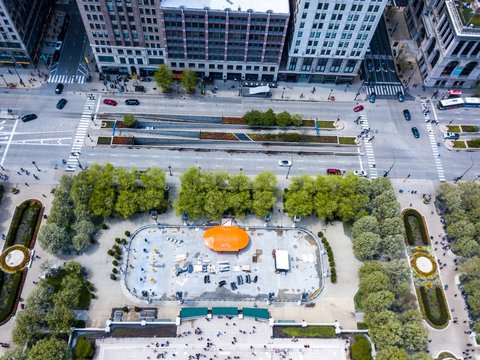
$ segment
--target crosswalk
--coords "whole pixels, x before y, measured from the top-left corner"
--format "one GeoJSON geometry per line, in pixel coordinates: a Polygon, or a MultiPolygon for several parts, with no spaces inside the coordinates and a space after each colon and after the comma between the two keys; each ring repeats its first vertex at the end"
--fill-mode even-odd
{"type": "MultiPolygon", "coordinates": [[[[365,139],[364,143],[367,160],[367,162],[369,169],[370,178],[375,180],[378,176],[378,172],[376,166],[375,157],[373,149],[373,145],[371,141],[368,141],[368,139],[365,139]]],[[[367,120],[366,112],[362,111],[359,116],[362,130],[367,129],[369,129],[368,118],[367,120]]]]}
{"type": "Polygon", "coordinates": [[[83,84],[85,81],[86,77],[83,75],[61,75],[55,74],[49,76],[47,82],[50,83],[74,83],[83,84]]]}
{"type": "Polygon", "coordinates": [[[70,155],[67,161],[65,169],[66,172],[74,172],[78,166],[83,169],[79,159],[88,129],[92,116],[94,112],[94,108],[96,101],[89,98],[86,101],[77,130],[73,143],[71,150],[70,155]]]}
{"type": "Polygon", "coordinates": [[[439,148],[437,144],[434,133],[434,129],[430,121],[430,117],[429,113],[425,113],[425,110],[435,110],[430,108],[430,107],[425,100],[422,100],[422,108],[424,112],[424,117],[427,122],[426,125],[428,132],[429,139],[432,150],[435,165],[439,180],[444,183],[446,180],[443,167],[440,158],[439,148]]]}
{"type": "Polygon", "coordinates": [[[373,87],[367,86],[366,89],[367,95],[374,93],[378,96],[395,96],[400,92],[403,96],[404,94],[404,90],[403,86],[399,83],[375,83],[373,87]]]}

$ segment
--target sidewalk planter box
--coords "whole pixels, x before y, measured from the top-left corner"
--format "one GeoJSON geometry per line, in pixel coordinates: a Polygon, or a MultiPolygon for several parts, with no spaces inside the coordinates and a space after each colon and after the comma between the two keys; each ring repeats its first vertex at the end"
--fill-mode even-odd
{"type": "Polygon", "coordinates": [[[201,131],[200,134],[200,139],[222,140],[238,141],[239,139],[232,133],[212,132],[201,131]]]}
{"type": "Polygon", "coordinates": [[[402,217],[404,224],[406,232],[406,239],[408,244],[412,246],[417,245],[429,245],[429,238],[428,233],[424,219],[422,215],[417,211],[413,209],[407,209],[402,212],[402,217]]]}

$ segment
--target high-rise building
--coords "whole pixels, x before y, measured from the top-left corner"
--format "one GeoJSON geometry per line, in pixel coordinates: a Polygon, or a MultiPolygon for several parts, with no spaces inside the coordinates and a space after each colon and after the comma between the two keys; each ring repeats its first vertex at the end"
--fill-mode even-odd
{"type": "Polygon", "coordinates": [[[104,73],[136,73],[144,76],[153,74],[161,63],[167,63],[175,72],[190,68],[201,75],[222,79],[260,79],[269,80],[276,79],[286,37],[289,17],[289,0],[162,0],[125,0],[109,1],[77,0],[83,21],[100,71],[104,73]]]}
{"type": "Polygon", "coordinates": [[[40,54],[43,36],[46,32],[49,18],[52,11],[53,0],[0,0],[0,64],[6,66],[28,67],[33,67],[37,64],[40,54]]]}
{"type": "Polygon", "coordinates": [[[293,9],[292,14],[293,22],[288,44],[288,57],[280,71],[280,79],[294,81],[323,82],[349,82],[356,77],[374,32],[382,15],[388,0],[292,0],[293,9]]]}
{"type": "Polygon", "coordinates": [[[426,86],[447,87],[474,87],[479,83],[480,75],[479,59],[480,47],[480,10],[478,1],[428,0],[421,1],[415,0],[410,0],[406,12],[407,25],[412,36],[419,48],[417,59],[418,66],[426,86]]]}

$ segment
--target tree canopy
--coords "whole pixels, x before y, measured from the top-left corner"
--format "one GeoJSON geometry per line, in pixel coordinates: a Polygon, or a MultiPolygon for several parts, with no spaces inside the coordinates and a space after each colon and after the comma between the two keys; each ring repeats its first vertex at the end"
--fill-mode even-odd
{"type": "Polygon", "coordinates": [[[158,86],[162,87],[162,91],[166,93],[171,92],[171,86],[173,82],[173,75],[171,69],[165,64],[161,64],[155,73],[153,77],[158,86]]]}

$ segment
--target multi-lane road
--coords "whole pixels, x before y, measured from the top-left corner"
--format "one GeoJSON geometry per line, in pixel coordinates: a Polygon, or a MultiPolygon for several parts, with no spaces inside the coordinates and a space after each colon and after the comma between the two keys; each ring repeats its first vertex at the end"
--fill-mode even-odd
{"type": "MultiPolygon", "coordinates": [[[[324,155],[295,155],[295,146],[282,153],[266,154],[255,151],[242,153],[219,151],[214,147],[207,150],[195,151],[149,148],[97,147],[92,139],[102,131],[91,121],[87,126],[86,113],[128,113],[219,115],[240,115],[251,109],[264,109],[271,108],[277,112],[301,113],[304,117],[331,120],[339,118],[344,128],[327,134],[354,136],[360,133],[362,126],[353,122],[359,115],[352,112],[355,102],[313,102],[275,101],[229,97],[168,98],[163,96],[141,95],[113,96],[120,104],[116,107],[110,107],[101,103],[102,97],[97,95],[93,102],[83,93],[69,91],[68,87],[63,95],[69,102],[63,110],[58,110],[54,107],[60,96],[54,94],[54,84],[49,84],[40,89],[27,91],[19,90],[4,92],[0,100],[0,109],[12,108],[19,115],[34,112],[39,115],[39,119],[26,123],[13,120],[0,120],[0,164],[7,169],[12,182],[25,182],[25,176],[16,174],[20,167],[33,168],[32,161],[36,161],[42,172],[40,181],[51,182],[61,174],[64,167],[62,160],[71,158],[72,148],[76,152],[75,161],[84,166],[94,163],[110,162],[118,166],[135,167],[140,169],[157,166],[167,170],[169,166],[177,174],[192,166],[199,166],[207,170],[224,170],[254,174],[268,169],[281,176],[287,176],[287,169],[278,166],[278,159],[294,160],[289,176],[321,173],[331,167],[349,170],[366,169],[373,178],[377,174],[381,176],[390,169],[389,176],[395,178],[411,178],[450,181],[464,173],[473,163],[473,168],[464,175],[464,180],[474,180],[480,173],[480,154],[450,151],[443,145],[443,138],[438,126],[425,122],[421,101],[409,101],[401,103],[395,100],[379,100],[374,104],[364,103],[366,110],[362,116],[363,126],[371,129],[372,140],[358,148],[322,147],[328,153],[324,155]],[[141,106],[125,106],[122,101],[128,97],[137,97],[141,102],[141,106]],[[407,122],[402,115],[403,108],[409,108],[413,119],[407,122]],[[420,139],[415,139],[410,130],[414,126],[420,130],[420,139]],[[78,142],[83,144],[79,150],[78,142]]],[[[449,123],[452,119],[467,123],[475,123],[475,111],[480,113],[480,109],[468,109],[439,111],[429,104],[431,118],[437,118],[440,125],[449,123]]]]}

